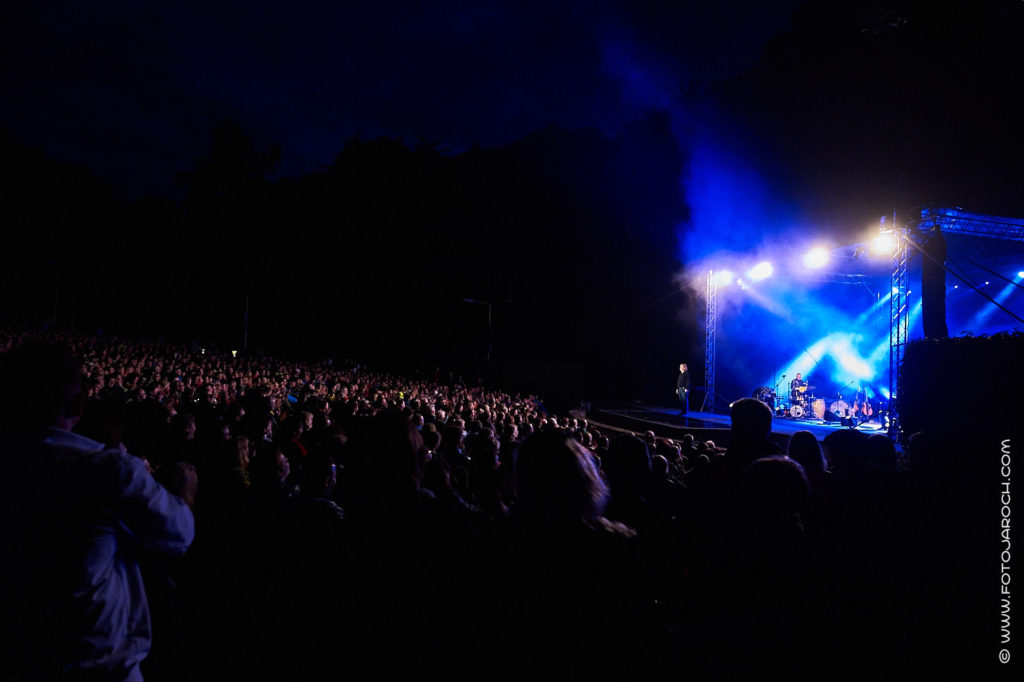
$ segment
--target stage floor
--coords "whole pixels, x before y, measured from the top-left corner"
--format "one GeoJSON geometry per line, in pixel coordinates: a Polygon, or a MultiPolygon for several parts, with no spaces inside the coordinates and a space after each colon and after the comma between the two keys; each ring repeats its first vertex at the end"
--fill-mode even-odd
{"type": "MultiPolygon", "coordinates": [[[[600,412],[627,418],[638,422],[651,424],[652,431],[654,426],[670,427],[674,429],[699,428],[731,428],[731,420],[729,416],[712,413],[690,411],[685,417],[678,414],[678,407],[673,408],[639,404],[624,408],[603,408],[600,412]]],[[[817,419],[794,419],[774,417],[772,429],[773,433],[789,436],[798,431],[805,430],[814,434],[820,441],[833,432],[848,428],[836,422],[827,423],[817,419]]],[[[874,433],[885,433],[884,427],[879,422],[866,422],[856,428],[870,435],[874,433]]],[[[600,423],[600,415],[594,415],[591,420],[600,423]]]]}

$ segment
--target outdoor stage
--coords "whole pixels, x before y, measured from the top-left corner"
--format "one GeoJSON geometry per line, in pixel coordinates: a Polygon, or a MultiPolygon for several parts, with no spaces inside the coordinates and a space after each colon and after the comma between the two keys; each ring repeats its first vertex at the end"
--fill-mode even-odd
{"type": "MultiPolygon", "coordinates": [[[[732,421],[728,415],[690,411],[685,417],[678,414],[678,408],[636,404],[625,407],[608,407],[594,410],[587,418],[594,425],[636,432],[652,431],[659,437],[678,439],[688,433],[701,440],[712,440],[719,446],[728,446],[732,421]]],[[[781,445],[787,444],[790,436],[797,431],[805,430],[811,432],[821,441],[831,433],[850,428],[837,422],[828,423],[817,419],[792,419],[775,417],[772,427],[772,439],[781,445]]],[[[866,422],[855,428],[867,434],[885,433],[884,427],[879,422],[866,422]]]]}

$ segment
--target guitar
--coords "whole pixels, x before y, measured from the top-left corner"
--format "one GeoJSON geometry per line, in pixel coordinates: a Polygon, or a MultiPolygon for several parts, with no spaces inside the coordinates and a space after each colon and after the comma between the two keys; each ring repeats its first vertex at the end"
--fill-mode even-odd
{"type": "Polygon", "coordinates": [[[858,416],[858,414],[866,419],[868,419],[873,416],[873,410],[869,401],[865,400],[865,403],[859,403],[855,401],[849,414],[854,417],[858,416]]]}

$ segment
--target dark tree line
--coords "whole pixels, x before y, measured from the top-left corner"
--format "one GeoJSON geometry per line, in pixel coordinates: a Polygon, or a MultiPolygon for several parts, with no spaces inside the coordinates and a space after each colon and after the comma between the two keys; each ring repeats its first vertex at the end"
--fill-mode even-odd
{"type": "MultiPolygon", "coordinates": [[[[244,333],[252,346],[426,360],[441,357],[485,357],[490,339],[493,359],[574,363],[591,368],[593,390],[632,391],[659,373],[636,371],[636,362],[659,352],[669,368],[686,344],[700,344],[679,308],[687,302],[677,295],[651,307],[674,290],[673,275],[678,269],[677,230],[686,213],[679,184],[685,158],[672,134],[668,115],[655,113],[613,137],[591,130],[546,129],[501,148],[449,152],[430,142],[409,145],[399,139],[348,139],[329,167],[298,178],[269,179],[280,151],[259,149],[236,123],[217,128],[208,154],[189,172],[178,175],[182,200],[84,203],[50,188],[37,197],[65,207],[61,217],[31,214],[23,196],[8,195],[22,210],[29,253],[42,254],[53,246],[41,230],[56,222],[70,237],[59,285],[42,280],[37,270],[44,257],[19,262],[17,270],[34,279],[37,290],[60,288],[57,324],[208,341],[241,348],[244,333]]],[[[36,302],[38,313],[48,315],[49,308],[36,302]]]]}

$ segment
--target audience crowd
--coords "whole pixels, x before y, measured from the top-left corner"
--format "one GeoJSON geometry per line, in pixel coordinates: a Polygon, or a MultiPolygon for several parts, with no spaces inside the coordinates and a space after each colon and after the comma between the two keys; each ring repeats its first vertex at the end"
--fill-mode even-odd
{"type": "MultiPolygon", "coordinates": [[[[44,343],[66,347],[81,364],[82,398],[73,433],[140,464],[192,509],[195,538],[183,533],[174,552],[138,542],[137,553],[151,617],[151,646],[139,669],[147,680],[324,679],[350,674],[385,678],[432,673],[483,679],[531,674],[641,678],[675,672],[703,679],[762,677],[832,678],[848,672],[885,675],[915,669],[941,637],[937,624],[921,619],[922,592],[907,580],[906,566],[932,535],[914,533],[935,496],[934,480],[898,463],[891,440],[853,430],[836,431],[821,444],[809,431],[793,435],[785,452],[769,438],[773,413],[761,402],[745,398],[732,405],[732,430],[726,448],[685,436],[677,440],[595,426],[585,418],[547,413],[536,396],[425,378],[407,379],[344,361],[301,362],[98,336],[9,330],[0,334],[0,359],[22,346],[44,343]]],[[[18,431],[21,411],[0,413],[0,432],[18,431]]],[[[20,452],[7,446],[2,453],[5,472],[20,452]]],[[[0,389],[24,403],[15,384],[0,389]]]]}

